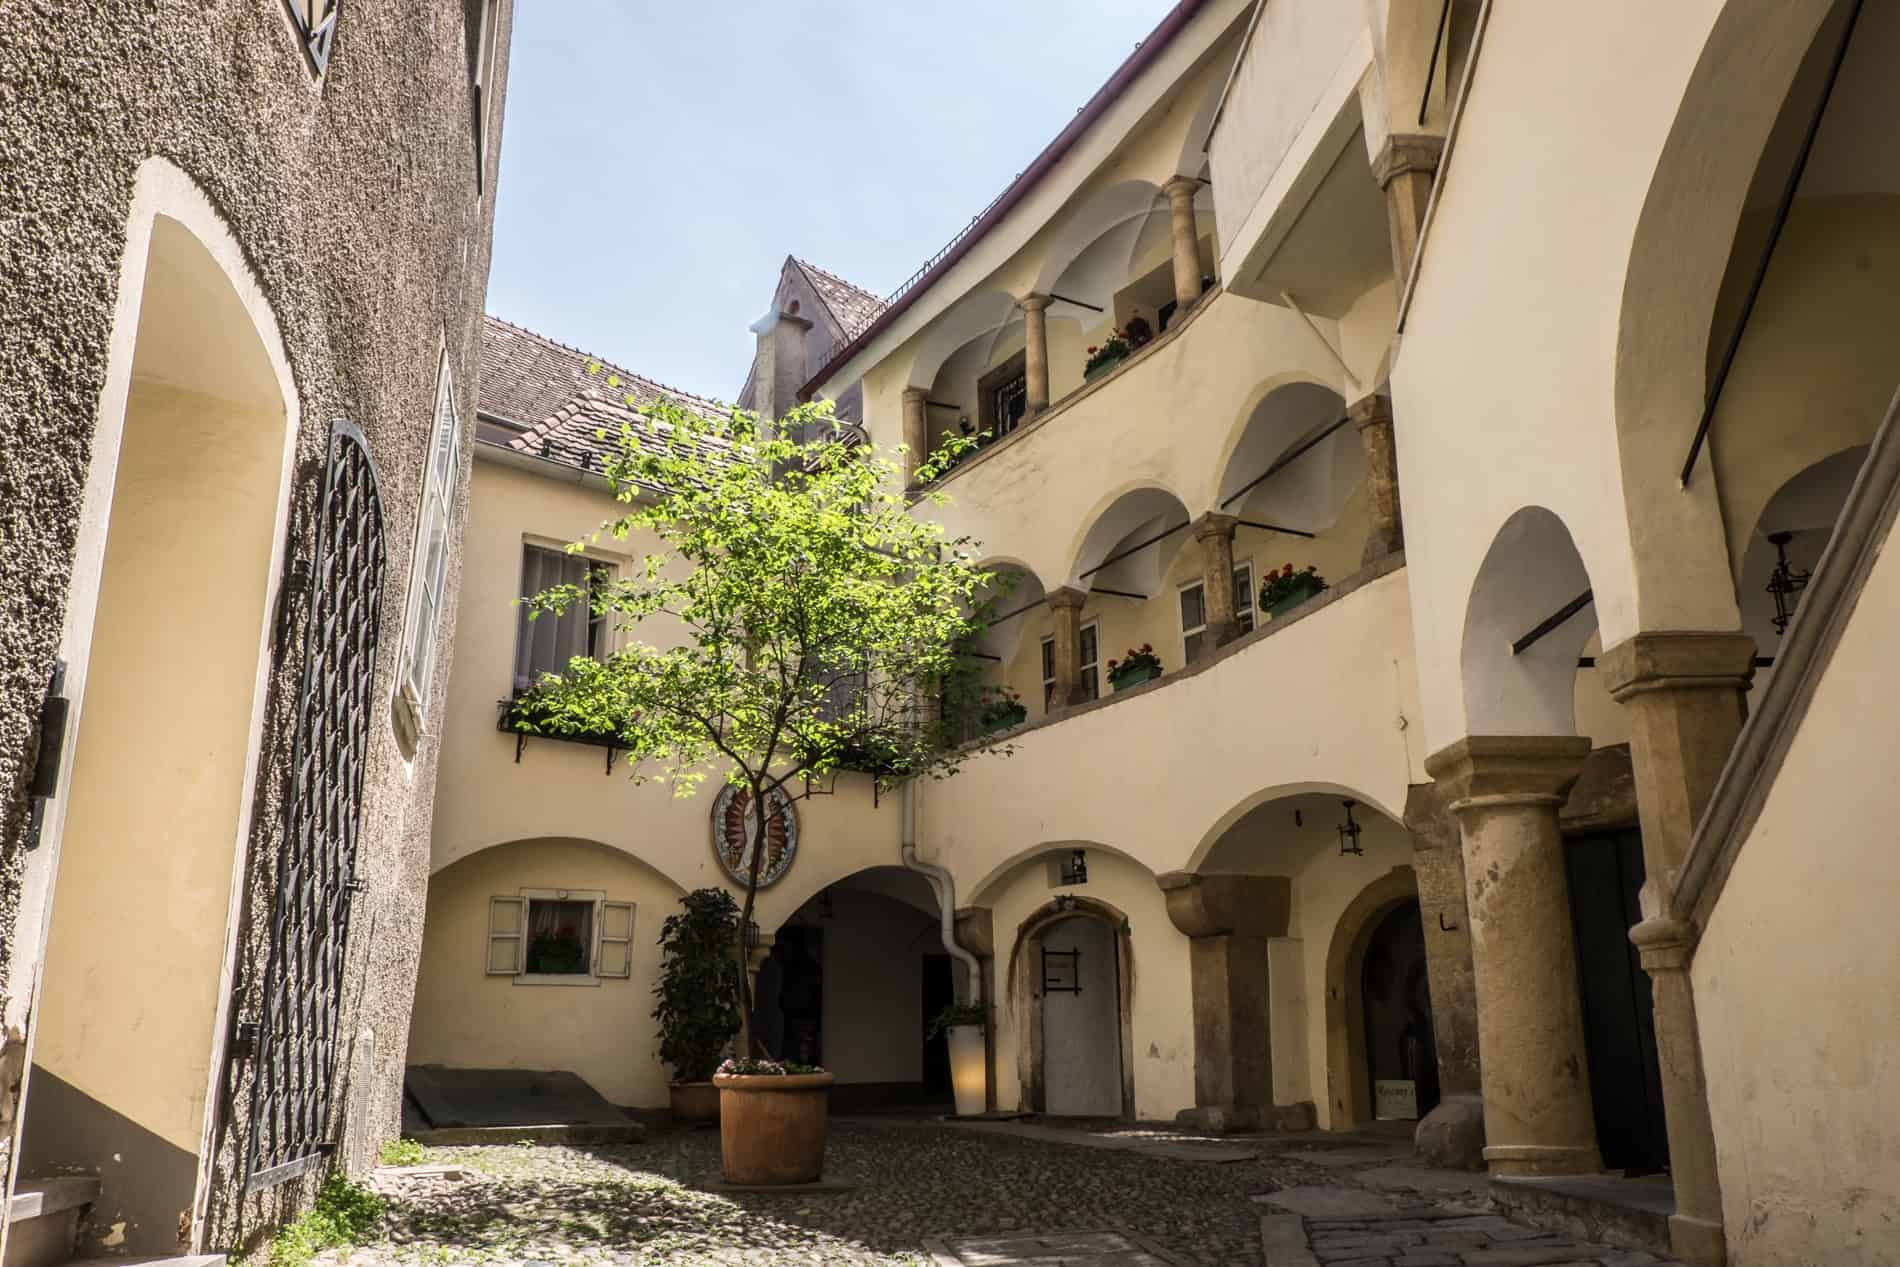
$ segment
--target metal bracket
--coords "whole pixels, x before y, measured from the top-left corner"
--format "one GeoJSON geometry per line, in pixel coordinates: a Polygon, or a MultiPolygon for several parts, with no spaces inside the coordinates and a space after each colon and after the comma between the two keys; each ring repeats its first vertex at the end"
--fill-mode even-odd
{"type": "Polygon", "coordinates": [[[41,842],[47,805],[57,793],[62,772],[63,752],[71,702],[64,695],[66,668],[64,660],[56,660],[39,716],[39,742],[35,766],[29,786],[30,814],[24,849],[29,852],[37,849],[41,842]]]}
{"type": "Polygon", "coordinates": [[[234,1061],[248,1061],[256,1059],[263,1036],[263,1028],[260,1022],[246,1021],[238,1024],[229,1048],[229,1058],[234,1061]]]}

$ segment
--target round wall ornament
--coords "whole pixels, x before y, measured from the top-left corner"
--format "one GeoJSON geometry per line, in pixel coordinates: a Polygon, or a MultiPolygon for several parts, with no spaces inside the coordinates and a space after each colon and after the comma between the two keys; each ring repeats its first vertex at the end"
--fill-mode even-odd
{"type": "MultiPolygon", "coordinates": [[[[745,886],[752,863],[756,821],[751,804],[751,790],[728,783],[721,788],[713,804],[712,827],[714,853],[722,869],[737,885],[745,886]]],[[[762,890],[777,881],[789,869],[798,847],[798,825],[794,804],[782,788],[774,788],[766,797],[769,808],[765,857],[760,867],[759,886],[762,890]]]]}

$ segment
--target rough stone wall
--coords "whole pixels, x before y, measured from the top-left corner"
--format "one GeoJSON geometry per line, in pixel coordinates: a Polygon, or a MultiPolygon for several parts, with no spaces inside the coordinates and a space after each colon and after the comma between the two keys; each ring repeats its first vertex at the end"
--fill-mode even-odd
{"type": "MultiPolygon", "coordinates": [[[[347,417],[363,428],[379,470],[389,551],[359,872],[368,884],[354,907],[343,1037],[374,1031],[373,1057],[347,1046],[338,1066],[338,1102],[357,1109],[344,1156],[357,1165],[398,1128],[401,1071],[424,909],[437,737],[427,737],[407,772],[389,726],[439,355],[446,341],[465,438],[461,490],[465,495],[500,140],[510,6],[504,2],[489,101],[486,196],[478,195],[467,21],[480,19],[480,0],[343,0],[327,74],[312,76],[279,0],[0,0],[0,350],[0,857],[0,992],[25,988],[31,976],[13,944],[38,710],[59,640],[136,169],[148,156],[163,156],[192,177],[230,227],[278,320],[302,407],[290,541],[307,540],[330,420],[347,417]]],[[[238,959],[240,982],[255,985],[269,910],[301,631],[288,639],[273,676],[238,959]]],[[[259,1219],[236,1225],[234,1149],[244,1133],[242,1094],[222,1113],[211,1244],[255,1238],[259,1219]]],[[[452,563],[438,636],[437,684],[447,681],[460,560],[452,563]]]]}

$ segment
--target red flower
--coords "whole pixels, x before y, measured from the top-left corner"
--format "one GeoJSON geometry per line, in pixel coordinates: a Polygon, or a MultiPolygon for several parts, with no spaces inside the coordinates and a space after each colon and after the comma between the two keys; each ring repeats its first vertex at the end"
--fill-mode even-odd
{"type": "Polygon", "coordinates": [[[1107,668],[1112,671],[1117,667],[1118,661],[1116,660],[1112,659],[1108,661],[1107,668]]]}

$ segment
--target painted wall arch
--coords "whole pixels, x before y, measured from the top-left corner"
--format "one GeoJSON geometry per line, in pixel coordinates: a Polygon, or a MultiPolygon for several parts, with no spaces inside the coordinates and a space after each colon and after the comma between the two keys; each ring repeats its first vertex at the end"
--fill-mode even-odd
{"type": "Polygon", "coordinates": [[[1467,598],[1460,667],[1468,734],[1541,735],[1572,734],[1575,729],[1575,687],[1578,658],[1596,625],[1594,609],[1588,602],[1522,653],[1514,653],[1513,644],[1592,589],[1590,576],[1563,521],[1543,507],[1524,507],[1509,517],[1496,533],[1467,598]]]}
{"type": "Polygon", "coordinates": [[[1065,574],[1065,584],[1086,591],[1104,586],[1152,596],[1174,558],[1189,541],[1189,534],[1182,530],[1139,550],[1133,548],[1166,530],[1187,524],[1190,516],[1184,501],[1173,491],[1155,482],[1134,482],[1103,497],[1077,533],[1065,574]]]}

